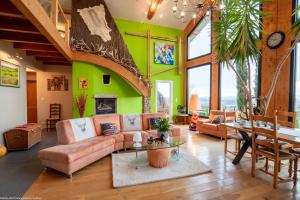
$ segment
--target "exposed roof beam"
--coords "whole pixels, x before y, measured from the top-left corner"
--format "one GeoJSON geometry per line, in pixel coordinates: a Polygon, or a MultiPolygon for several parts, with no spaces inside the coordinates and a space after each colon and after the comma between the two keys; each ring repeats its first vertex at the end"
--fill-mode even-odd
{"type": "Polygon", "coordinates": [[[43,57],[47,57],[60,58],[64,58],[60,53],[44,52],[28,51],[26,51],[26,55],[36,56],[43,57]]]}
{"type": "Polygon", "coordinates": [[[43,64],[48,65],[59,65],[70,66],[72,65],[68,62],[53,62],[45,61],[47,62],[43,62],[43,64]]]}
{"type": "Polygon", "coordinates": [[[36,44],[48,44],[50,45],[49,41],[43,36],[41,35],[34,34],[22,33],[22,34],[14,32],[4,31],[0,31],[0,40],[3,40],[13,42],[33,43],[36,44]]]}
{"type": "Polygon", "coordinates": [[[14,44],[14,48],[21,50],[37,51],[44,52],[56,52],[58,53],[57,49],[55,47],[51,45],[37,44],[23,43],[15,42],[14,44]]]}
{"type": "Polygon", "coordinates": [[[37,0],[33,1],[34,0],[10,0],[34,26],[48,39],[67,60],[71,60],[72,59],[71,50],[68,43],[63,40],[65,39],[62,38],[57,30],[55,25],[54,25],[49,17],[37,0]]]}
{"type": "Polygon", "coordinates": [[[46,57],[36,56],[36,60],[48,62],[48,61],[51,62],[55,62],[53,61],[58,62],[68,62],[65,58],[61,57],[63,58],[58,57],[60,58],[54,57],[46,57]]]}
{"type": "Polygon", "coordinates": [[[7,31],[22,33],[38,34],[42,34],[28,21],[25,21],[25,20],[8,17],[6,17],[0,16],[0,22],[1,20],[0,26],[0,30],[7,31]]]}
{"type": "Polygon", "coordinates": [[[159,5],[163,0],[152,0],[148,10],[148,11],[147,17],[150,21],[156,12],[159,5]]]}
{"type": "Polygon", "coordinates": [[[22,19],[26,19],[24,15],[8,0],[1,0],[0,3],[0,16],[4,16],[17,18],[22,19]]]}

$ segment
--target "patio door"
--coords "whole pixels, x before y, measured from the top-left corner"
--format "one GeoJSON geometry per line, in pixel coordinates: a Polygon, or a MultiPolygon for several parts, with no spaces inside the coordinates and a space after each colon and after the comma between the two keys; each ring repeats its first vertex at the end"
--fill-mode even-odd
{"type": "Polygon", "coordinates": [[[172,121],[173,107],[173,81],[167,80],[157,80],[156,83],[156,88],[155,92],[156,100],[156,112],[163,113],[168,117],[170,121],[172,121]]]}

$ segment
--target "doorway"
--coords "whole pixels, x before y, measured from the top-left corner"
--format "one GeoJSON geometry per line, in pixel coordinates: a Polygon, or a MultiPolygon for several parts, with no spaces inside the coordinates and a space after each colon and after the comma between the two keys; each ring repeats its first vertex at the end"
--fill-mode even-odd
{"type": "Polygon", "coordinates": [[[31,72],[27,72],[27,122],[30,123],[37,123],[37,87],[36,76],[36,72],[29,71],[31,72]]]}
{"type": "Polygon", "coordinates": [[[164,113],[169,119],[171,121],[172,121],[173,109],[173,81],[167,80],[157,80],[156,83],[156,88],[155,92],[156,96],[156,112],[160,113],[164,113]]]}

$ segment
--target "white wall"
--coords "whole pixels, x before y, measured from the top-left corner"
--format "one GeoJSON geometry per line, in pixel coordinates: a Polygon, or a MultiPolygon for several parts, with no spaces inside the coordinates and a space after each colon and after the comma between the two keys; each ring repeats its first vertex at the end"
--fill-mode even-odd
{"type": "Polygon", "coordinates": [[[21,124],[27,123],[27,114],[26,81],[26,67],[39,67],[41,64],[34,59],[34,58],[30,56],[26,56],[25,52],[14,50],[12,43],[0,41],[0,59],[20,66],[20,88],[4,87],[0,85],[0,144],[3,144],[3,132],[4,132],[21,124]],[[17,54],[24,58],[22,60],[15,58],[17,54]]]}
{"type": "Polygon", "coordinates": [[[50,104],[57,103],[61,104],[62,108],[62,119],[67,119],[72,118],[72,81],[72,69],[71,65],[69,66],[54,66],[45,66],[45,70],[36,72],[37,88],[37,101],[38,119],[38,123],[45,127],[45,123],[47,118],[49,118],[49,114],[50,110],[49,111],[50,104]],[[65,75],[68,80],[69,90],[67,91],[48,91],[47,86],[47,79],[52,78],[52,75],[65,75]]]}

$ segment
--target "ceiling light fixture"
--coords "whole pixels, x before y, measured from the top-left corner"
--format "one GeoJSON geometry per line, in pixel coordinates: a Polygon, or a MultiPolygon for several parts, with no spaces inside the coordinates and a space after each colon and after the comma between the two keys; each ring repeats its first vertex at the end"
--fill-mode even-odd
{"type": "MultiPolygon", "coordinates": [[[[218,8],[216,6],[216,1],[214,0],[173,0],[174,4],[174,5],[172,8],[172,10],[176,18],[180,20],[184,23],[185,23],[188,17],[189,16],[190,16],[194,19],[198,19],[197,18],[202,16],[201,12],[203,12],[207,10],[215,9],[220,9],[220,10],[224,9],[224,4],[222,7],[222,3],[218,8]]],[[[208,14],[209,16],[210,12],[209,12],[205,14],[208,14]]]]}

